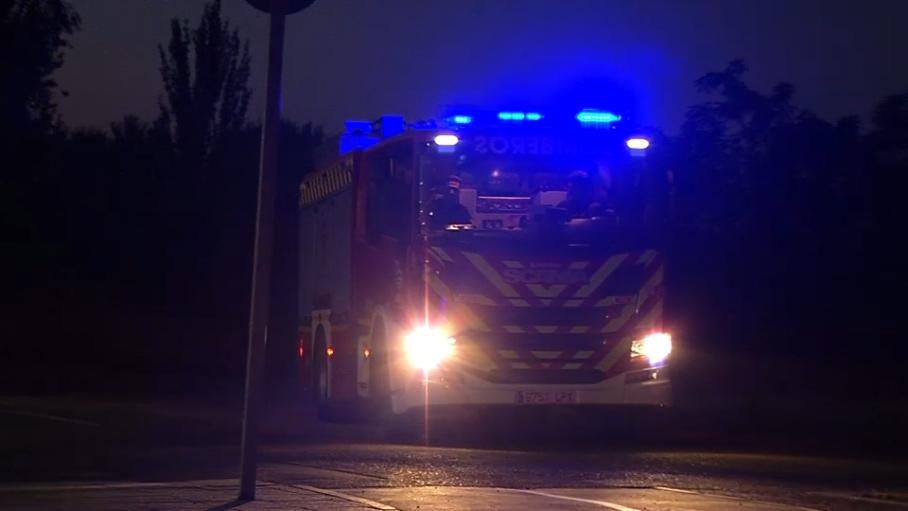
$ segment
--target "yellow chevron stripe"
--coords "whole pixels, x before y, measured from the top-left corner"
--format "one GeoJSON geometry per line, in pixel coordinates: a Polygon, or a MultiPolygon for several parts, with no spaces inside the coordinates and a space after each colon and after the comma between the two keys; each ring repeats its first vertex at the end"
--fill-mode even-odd
{"type": "Polygon", "coordinates": [[[663,314],[664,303],[662,299],[659,299],[657,303],[652,308],[643,318],[641,318],[636,327],[641,328],[652,329],[661,328],[661,321],[663,314]]]}
{"type": "Polygon", "coordinates": [[[509,359],[518,359],[519,357],[518,353],[516,351],[510,350],[499,350],[499,354],[504,358],[509,359]]]}
{"type": "Polygon", "coordinates": [[[626,304],[634,301],[635,297],[634,295],[612,295],[599,300],[596,304],[596,307],[604,307],[621,304],[626,304]]]}
{"type": "Polygon", "coordinates": [[[446,299],[450,301],[452,297],[452,294],[450,290],[441,280],[438,276],[434,274],[430,274],[429,283],[430,288],[438,294],[446,299]]]}
{"type": "Polygon", "coordinates": [[[558,326],[548,326],[540,325],[533,327],[540,333],[544,333],[549,334],[557,332],[558,326]]]}
{"type": "Polygon", "coordinates": [[[511,363],[511,368],[514,369],[529,369],[529,365],[525,363],[519,362],[515,362],[511,363]]]}
{"type": "Polygon", "coordinates": [[[562,369],[569,370],[574,370],[579,369],[583,365],[579,363],[567,363],[562,366],[562,369]]]}
{"type": "Polygon", "coordinates": [[[578,307],[583,304],[583,300],[579,299],[569,299],[571,300],[566,300],[563,305],[563,307],[578,307]]]}
{"type": "Polygon", "coordinates": [[[661,283],[664,277],[664,266],[660,266],[658,270],[655,271],[651,277],[642,288],[644,290],[648,290],[648,289],[658,285],[661,283]]]}
{"type": "Polygon", "coordinates": [[[507,297],[519,297],[520,295],[507,283],[500,276],[486,261],[483,257],[477,254],[473,253],[464,252],[464,255],[484,277],[498,289],[501,294],[507,297]]]}
{"type": "Polygon", "coordinates": [[[457,300],[466,303],[470,303],[478,305],[489,306],[495,306],[497,305],[495,301],[483,295],[477,294],[458,294],[456,296],[457,300]]]}
{"type": "Polygon", "coordinates": [[[526,332],[522,327],[514,325],[503,325],[503,327],[502,327],[506,332],[511,333],[526,333],[526,332]]]}
{"type": "Polygon", "coordinates": [[[523,264],[519,261],[507,260],[502,261],[505,267],[517,269],[523,268],[523,264]]]}
{"type": "Polygon", "coordinates": [[[440,263],[444,266],[444,262],[438,255],[434,250],[429,250],[428,252],[430,256],[440,263]]]}
{"type": "Polygon", "coordinates": [[[435,246],[429,248],[433,251],[444,261],[447,262],[454,262],[454,261],[443,248],[435,246]]]}
{"type": "Polygon", "coordinates": [[[621,359],[619,358],[629,356],[630,347],[632,339],[628,338],[623,340],[609,352],[607,356],[595,367],[602,371],[606,371],[616,364],[621,359]]]}
{"type": "Polygon", "coordinates": [[[657,251],[649,249],[644,251],[638,259],[636,263],[647,265],[653,260],[657,251]]]}
{"type": "Polygon", "coordinates": [[[538,359],[542,359],[547,360],[556,359],[560,357],[562,352],[560,351],[531,351],[534,357],[538,359]]]}
{"type": "Polygon", "coordinates": [[[486,332],[490,331],[489,326],[473,312],[466,304],[460,303],[455,303],[454,308],[454,313],[463,316],[466,324],[473,326],[477,330],[486,332]]]}
{"type": "Polygon", "coordinates": [[[510,299],[509,301],[513,306],[522,307],[528,307],[531,305],[526,300],[522,299],[510,299]]]}
{"type": "Polygon", "coordinates": [[[594,351],[591,351],[585,350],[583,351],[579,351],[574,354],[573,358],[576,359],[589,359],[594,353],[594,351]]]}
{"type": "Polygon", "coordinates": [[[588,326],[574,326],[570,328],[570,333],[579,334],[585,333],[589,331],[590,327],[588,326]]]}
{"type": "Polygon", "coordinates": [[[624,262],[628,254],[621,254],[609,258],[594,274],[591,278],[589,283],[583,286],[573,295],[578,298],[587,297],[600,286],[611,273],[624,262]]]}
{"type": "Polygon", "coordinates": [[[612,319],[603,327],[602,332],[605,333],[614,332],[620,329],[636,312],[636,303],[629,303],[623,307],[620,315],[612,319]]]}

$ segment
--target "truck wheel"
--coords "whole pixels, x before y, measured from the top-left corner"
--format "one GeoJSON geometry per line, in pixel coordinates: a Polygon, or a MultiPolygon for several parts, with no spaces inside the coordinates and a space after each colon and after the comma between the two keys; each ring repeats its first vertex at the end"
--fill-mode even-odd
{"type": "Polygon", "coordinates": [[[391,403],[390,379],[389,370],[390,356],[383,325],[377,324],[373,330],[373,334],[370,342],[372,351],[369,370],[370,388],[371,397],[369,406],[372,416],[379,421],[384,422],[391,418],[393,414],[391,403]]]}
{"type": "Polygon", "coordinates": [[[319,419],[326,421],[333,421],[336,414],[331,405],[329,397],[329,384],[328,361],[326,351],[326,345],[323,332],[320,329],[314,344],[313,356],[312,373],[313,381],[312,386],[319,419]]]}

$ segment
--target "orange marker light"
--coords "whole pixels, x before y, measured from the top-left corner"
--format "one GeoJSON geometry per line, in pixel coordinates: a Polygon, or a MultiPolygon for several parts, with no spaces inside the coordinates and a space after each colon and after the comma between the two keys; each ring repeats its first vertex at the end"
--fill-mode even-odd
{"type": "Polygon", "coordinates": [[[326,350],[326,355],[330,357],[334,355],[335,351],[333,347],[327,347],[326,350]]]}

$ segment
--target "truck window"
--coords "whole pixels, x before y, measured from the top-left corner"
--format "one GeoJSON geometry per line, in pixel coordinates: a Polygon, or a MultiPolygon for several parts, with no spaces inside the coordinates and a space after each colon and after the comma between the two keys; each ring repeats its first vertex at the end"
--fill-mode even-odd
{"type": "Polygon", "coordinates": [[[369,178],[367,230],[370,240],[377,240],[377,235],[384,235],[400,240],[410,239],[412,200],[411,194],[412,184],[412,173],[407,157],[399,156],[372,157],[369,162],[369,178]]]}

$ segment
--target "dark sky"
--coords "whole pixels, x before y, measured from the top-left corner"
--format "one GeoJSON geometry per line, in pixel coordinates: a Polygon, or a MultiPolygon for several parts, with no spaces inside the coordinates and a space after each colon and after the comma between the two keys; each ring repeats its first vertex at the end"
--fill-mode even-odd
{"type": "MultiPolygon", "coordinates": [[[[344,118],[375,118],[384,113],[401,113],[412,119],[435,116],[438,105],[460,103],[496,106],[509,104],[560,105],[566,103],[605,107],[622,104],[644,121],[675,133],[687,106],[699,100],[691,82],[706,71],[721,69],[732,58],[744,58],[750,68],[749,82],[764,91],[783,79],[796,85],[797,103],[831,119],[846,114],[866,115],[879,97],[908,90],[908,1],[760,0],[318,0],[312,8],[289,18],[285,75],[284,114],[296,120],[314,120],[335,132],[344,118]]],[[[83,18],[83,30],[73,38],[73,46],[57,79],[71,96],[59,99],[64,120],[70,126],[105,125],[131,112],[149,120],[155,116],[161,91],[156,44],[167,41],[170,17],[188,17],[194,25],[204,2],[200,0],[71,0],[83,18]]],[[[261,109],[268,18],[240,0],[224,0],[225,13],[252,42],[254,99],[250,115],[257,118],[261,109]]]]}

